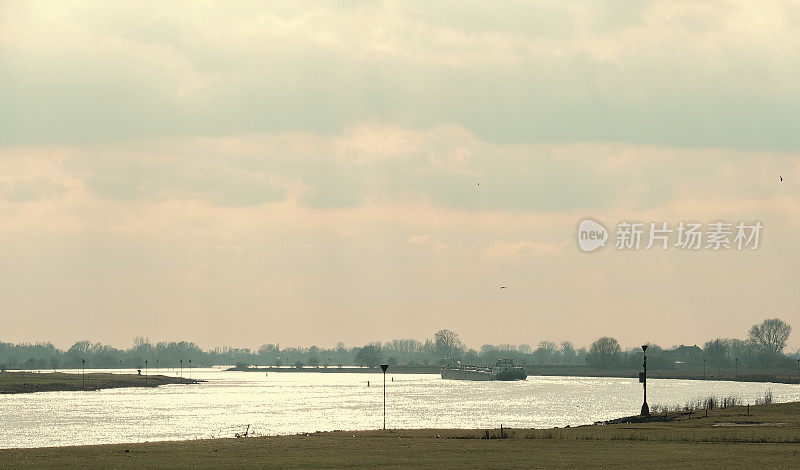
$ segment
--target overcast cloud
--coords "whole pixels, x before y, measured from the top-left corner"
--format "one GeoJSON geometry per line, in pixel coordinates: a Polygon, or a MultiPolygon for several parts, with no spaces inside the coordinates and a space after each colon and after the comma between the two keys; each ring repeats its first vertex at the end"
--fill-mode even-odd
{"type": "Polygon", "coordinates": [[[634,346],[650,339],[664,345],[701,343],[713,336],[743,336],[751,324],[776,315],[800,328],[796,234],[800,233],[800,80],[800,10],[794,2],[443,2],[1,2],[0,7],[0,237],[5,341],[52,340],[62,346],[84,338],[126,346],[135,335],[229,345],[363,343],[402,336],[425,337],[444,327],[458,331],[469,345],[567,339],[583,345],[606,333],[634,346]],[[601,221],[760,220],[765,226],[763,246],[755,252],[703,253],[580,253],[571,236],[586,215],[601,221]]]}

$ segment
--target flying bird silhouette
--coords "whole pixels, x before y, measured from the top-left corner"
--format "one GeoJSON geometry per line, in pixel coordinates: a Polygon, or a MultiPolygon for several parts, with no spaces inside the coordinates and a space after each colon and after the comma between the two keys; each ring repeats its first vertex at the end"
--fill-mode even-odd
{"type": "Polygon", "coordinates": [[[508,287],[504,286],[500,286],[500,289],[505,289],[508,287]]]}
{"type": "Polygon", "coordinates": [[[780,181],[782,182],[783,180],[782,176],[779,176],[780,181]]]}

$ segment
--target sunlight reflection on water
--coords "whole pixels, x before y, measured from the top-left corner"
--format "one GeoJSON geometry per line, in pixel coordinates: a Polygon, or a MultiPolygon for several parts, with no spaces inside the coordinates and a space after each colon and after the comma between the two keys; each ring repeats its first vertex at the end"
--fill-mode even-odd
{"type": "MultiPolygon", "coordinates": [[[[248,423],[259,436],[331,430],[377,429],[382,427],[382,377],[380,373],[292,373],[226,372],[215,369],[193,369],[190,377],[209,381],[194,385],[169,385],[156,388],[129,388],[82,392],[49,392],[1,396],[0,403],[0,447],[31,447],[189,439],[215,437],[233,437],[234,432],[243,432],[248,423]]],[[[637,379],[560,377],[530,377],[524,382],[492,382],[446,381],[436,375],[388,374],[387,379],[387,428],[485,428],[498,426],[543,428],[584,424],[638,413],[641,403],[642,388],[637,379]]],[[[776,402],[800,401],[800,385],[649,379],[648,400],[651,405],[679,405],[708,396],[734,396],[750,404],[771,389],[776,402]]]]}

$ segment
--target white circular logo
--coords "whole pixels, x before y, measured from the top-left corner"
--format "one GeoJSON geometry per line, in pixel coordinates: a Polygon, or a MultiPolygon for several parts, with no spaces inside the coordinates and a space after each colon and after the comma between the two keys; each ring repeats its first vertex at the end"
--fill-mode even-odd
{"type": "Polygon", "coordinates": [[[608,238],[608,232],[601,224],[590,219],[585,219],[579,223],[577,236],[580,249],[585,252],[590,252],[604,246],[608,238]]]}

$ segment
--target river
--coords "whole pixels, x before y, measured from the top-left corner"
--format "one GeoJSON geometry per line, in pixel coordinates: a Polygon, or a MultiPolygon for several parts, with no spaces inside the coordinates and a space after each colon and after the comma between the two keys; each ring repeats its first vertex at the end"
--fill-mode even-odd
{"type": "MultiPolygon", "coordinates": [[[[81,392],[46,392],[0,396],[0,448],[52,446],[229,437],[249,427],[257,436],[333,430],[379,429],[383,426],[383,379],[381,374],[349,373],[280,372],[276,373],[228,372],[217,369],[184,369],[184,376],[207,381],[192,385],[169,385],[156,388],[128,388],[81,392]]],[[[386,384],[387,428],[492,428],[501,426],[544,428],[569,425],[591,424],[596,421],[637,414],[641,406],[642,387],[635,378],[534,377],[515,382],[481,382],[444,380],[433,374],[390,374],[386,384]]],[[[800,401],[800,385],[661,379],[648,379],[648,400],[651,405],[680,405],[709,396],[724,397],[733,396],[745,403],[753,403],[770,389],[775,402],[800,401]]],[[[180,373],[169,369],[160,373],[175,374],[180,373]]]]}

